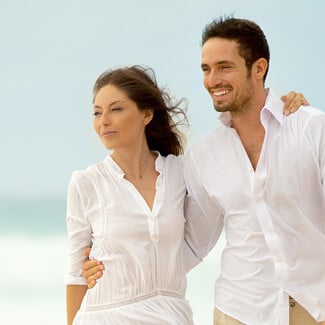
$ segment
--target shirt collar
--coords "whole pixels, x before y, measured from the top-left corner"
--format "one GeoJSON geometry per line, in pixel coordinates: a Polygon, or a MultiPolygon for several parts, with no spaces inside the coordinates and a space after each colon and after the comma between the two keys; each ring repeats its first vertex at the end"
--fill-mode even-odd
{"type": "MultiPolygon", "coordinates": [[[[283,112],[283,108],[284,104],[281,99],[277,96],[273,90],[269,88],[265,89],[267,96],[264,107],[262,109],[261,114],[261,118],[266,111],[270,113],[282,126],[284,117],[283,112]]],[[[221,112],[218,118],[226,127],[231,127],[232,123],[232,118],[230,112],[226,111],[228,112],[221,112]]]]}
{"type": "MultiPolygon", "coordinates": [[[[121,168],[119,166],[113,159],[109,153],[104,160],[104,165],[112,172],[120,178],[122,178],[126,175],[125,174],[121,168]]],[[[157,157],[155,161],[155,166],[156,170],[160,173],[162,173],[164,166],[165,161],[158,151],[152,151],[157,154],[157,157]]]]}
{"type": "Polygon", "coordinates": [[[269,89],[266,89],[267,94],[267,98],[266,99],[265,104],[261,112],[261,118],[266,110],[267,111],[280,123],[278,124],[282,125],[283,123],[284,117],[283,110],[284,104],[282,100],[277,96],[273,90],[268,88],[269,89]]]}

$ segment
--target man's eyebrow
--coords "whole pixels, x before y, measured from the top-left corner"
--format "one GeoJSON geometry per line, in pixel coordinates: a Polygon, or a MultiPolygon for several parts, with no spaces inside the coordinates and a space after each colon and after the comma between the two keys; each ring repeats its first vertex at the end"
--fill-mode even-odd
{"type": "MultiPolygon", "coordinates": [[[[229,64],[233,64],[233,62],[228,60],[220,60],[222,61],[217,61],[212,64],[214,65],[229,64]]],[[[209,66],[208,64],[204,63],[203,64],[202,62],[201,67],[205,67],[209,66]]]]}

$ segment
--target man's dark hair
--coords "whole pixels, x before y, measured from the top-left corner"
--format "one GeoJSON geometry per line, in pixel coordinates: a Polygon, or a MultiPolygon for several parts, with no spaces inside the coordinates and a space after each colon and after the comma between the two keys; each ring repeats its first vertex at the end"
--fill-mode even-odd
{"type": "MultiPolygon", "coordinates": [[[[240,56],[243,57],[246,63],[246,67],[250,70],[255,61],[261,58],[265,58],[269,65],[270,55],[268,44],[265,35],[259,26],[252,21],[244,19],[240,19],[230,16],[226,17],[221,17],[214,20],[205,27],[202,33],[201,45],[203,46],[208,39],[216,37],[231,40],[238,42],[240,56]]],[[[268,72],[268,67],[264,76],[264,83],[268,72]]]]}

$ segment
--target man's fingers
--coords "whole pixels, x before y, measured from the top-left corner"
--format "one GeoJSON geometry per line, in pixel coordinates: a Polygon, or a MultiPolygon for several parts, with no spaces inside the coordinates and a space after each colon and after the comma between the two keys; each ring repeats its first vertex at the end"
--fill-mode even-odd
{"type": "Polygon", "coordinates": [[[84,257],[85,255],[88,259],[90,254],[91,248],[91,247],[86,247],[84,250],[84,257]]]}
{"type": "Polygon", "coordinates": [[[101,265],[94,267],[88,270],[83,271],[83,276],[87,279],[87,283],[88,281],[89,283],[88,278],[91,278],[89,277],[97,279],[100,277],[101,277],[103,270],[104,272],[104,267],[101,265]],[[98,274],[100,274],[100,276],[98,277],[98,274]]]}
{"type": "MultiPolygon", "coordinates": [[[[83,276],[86,280],[89,289],[93,288],[96,284],[97,280],[101,278],[105,269],[104,265],[101,261],[93,260],[95,259],[89,260],[88,258],[83,264],[83,276]]],[[[90,252],[90,248],[86,248],[84,251],[84,255],[88,257],[90,252]]]]}
{"type": "Polygon", "coordinates": [[[90,260],[86,261],[83,265],[83,271],[87,271],[99,265],[101,265],[101,262],[100,262],[96,260],[90,260]]]}
{"type": "Polygon", "coordinates": [[[101,271],[99,271],[94,274],[86,278],[87,284],[89,289],[90,288],[91,288],[95,286],[97,282],[97,280],[101,278],[103,274],[103,272],[101,271]]]}
{"type": "Polygon", "coordinates": [[[88,289],[96,285],[96,281],[100,278],[102,277],[104,269],[104,265],[102,262],[95,260],[90,260],[86,262],[85,262],[83,266],[83,276],[86,280],[88,285],[88,289]]]}
{"type": "Polygon", "coordinates": [[[88,289],[92,289],[96,284],[98,282],[95,280],[91,280],[88,284],[88,289]]]}

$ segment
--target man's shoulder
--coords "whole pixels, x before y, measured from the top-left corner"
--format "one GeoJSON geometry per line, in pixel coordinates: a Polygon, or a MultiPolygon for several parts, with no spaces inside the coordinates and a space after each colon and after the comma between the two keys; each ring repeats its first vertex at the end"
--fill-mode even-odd
{"type": "Polygon", "coordinates": [[[216,128],[203,135],[194,142],[191,145],[188,151],[204,150],[205,148],[209,148],[213,145],[216,145],[216,142],[219,142],[220,138],[224,132],[225,127],[220,126],[219,124],[216,128]]]}
{"type": "Polygon", "coordinates": [[[221,152],[225,145],[225,127],[220,125],[213,130],[203,135],[197,140],[193,143],[191,145],[185,154],[184,161],[184,166],[192,166],[192,164],[201,164],[203,159],[205,162],[209,157],[218,155],[219,152],[221,152]]]}
{"type": "Polygon", "coordinates": [[[289,124],[295,123],[297,125],[303,126],[307,124],[311,121],[317,121],[320,123],[324,123],[325,121],[325,112],[315,107],[311,106],[303,106],[298,109],[298,111],[284,118],[284,122],[288,123],[289,124]]]}

